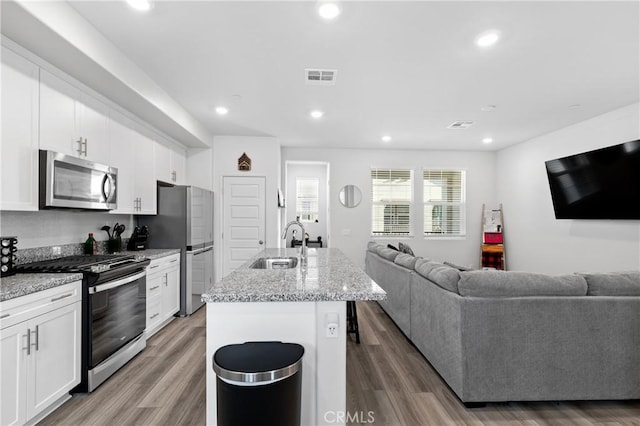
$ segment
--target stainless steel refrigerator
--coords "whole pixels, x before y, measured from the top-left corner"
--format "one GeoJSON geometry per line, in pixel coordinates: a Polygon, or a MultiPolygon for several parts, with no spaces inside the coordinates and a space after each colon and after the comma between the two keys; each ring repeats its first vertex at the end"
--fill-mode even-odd
{"type": "Polygon", "coordinates": [[[138,216],[138,225],[145,225],[149,227],[148,248],[179,248],[181,252],[180,281],[180,316],[186,316],[190,315],[203,305],[200,297],[213,283],[214,248],[213,243],[213,192],[193,186],[169,186],[159,185],[157,196],[157,216],[138,216]]]}

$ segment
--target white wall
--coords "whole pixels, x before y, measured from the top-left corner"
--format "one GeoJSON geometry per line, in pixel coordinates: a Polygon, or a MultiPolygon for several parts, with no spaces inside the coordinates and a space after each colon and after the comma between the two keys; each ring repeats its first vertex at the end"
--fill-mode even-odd
{"type": "MultiPolygon", "coordinates": [[[[296,178],[317,178],[319,182],[319,218],[317,223],[309,222],[304,222],[305,230],[309,235],[311,240],[314,240],[321,235],[325,248],[328,240],[328,224],[329,220],[327,206],[327,164],[307,163],[290,163],[286,165],[286,178],[287,182],[285,195],[286,207],[286,222],[296,219],[296,178]]],[[[297,230],[296,238],[301,240],[300,230],[296,227],[292,227],[287,234],[287,245],[291,240],[293,231],[297,230]]]]}
{"type": "Polygon", "coordinates": [[[209,148],[207,149],[198,149],[192,148],[187,150],[187,182],[191,185],[210,190],[214,190],[213,183],[213,150],[209,148]]]}
{"type": "MultiPolygon", "coordinates": [[[[413,218],[415,235],[402,240],[411,246],[415,254],[441,261],[449,261],[464,265],[478,266],[480,253],[481,231],[480,224],[482,203],[492,206],[497,202],[494,198],[495,174],[495,154],[490,152],[424,151],[282,148],[282,163],[289,161],[320,161],[329,163],[331,172],[329,193],[330,207],[330,223],[331,247],[340,248],[356,265],[363,265],[366,244],[371,238],[371,230],[370,167],[413,167],[416,178],[420,178],[422,168],[459,168],[467,171],[467,237],[460,239],[425,239],[422,235],[422,193],[420,185],[415,186],[416,190],[414,196],[417,213],[413,218]],[[354,184],[362,190],[363,200],[359,206],[349,209],[342,206],[337,198],[341,187],[348,184],[354,184]]],[[[377,239],[381,242],[397,245],[401,238],[394,237],[389,239],[377,239]]]]}
{"type": "Polygon", "coordinates": [[[548,273],[570,273],[578,271],[607,271],[640,269],[640,221],[586,220],[555,220],[544,161],[621,143],[640,138],[640,104],[634,104],[500,151],[497,157],[498,198],[504,205],[505,235],[509,269],[533,271],[548,273]]]}
{"type": "Polygon", "coordinates": [[[18,236],[18,249],[34,248],[49,246],[82,243],[86,240],[89,232],[93,232],[96,240],[105,242],[108,238],[106,232],[99,229],[105,225],[114,226],[116,222],[124,223],[126,228],[123,237],[130,237],[133,227],[133,215],[114,215],[104,212],[99,212],[68,210],[60,210],[45,210],[34,212],[20,212],[4,211],[0,212],[0,233],[4,236],[18,236]]]}
{"type": "Polygon", "coordinates": [[[215,256],[215,276],[216,282],[222,278],[222,251],[223,247],[221,237],[223,212],[221,195],[224,176],[264,176],[266,180],[266,236],[265,247],[280,247],[280,210],[277,205],[277,193],[281,180],[280,144],[276,138],[268,137],[228,136],[220,136],[213,139],[213,179],[214,201],[214,234],[215,256]],[[237,166],[238,159],[245,152],[252,160],[252,170],[247,172],[238,171],[237,166]]]}

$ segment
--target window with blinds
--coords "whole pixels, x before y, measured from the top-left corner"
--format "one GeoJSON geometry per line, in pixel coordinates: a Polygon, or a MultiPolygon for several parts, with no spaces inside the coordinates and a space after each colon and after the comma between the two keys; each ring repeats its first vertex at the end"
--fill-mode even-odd
{"type": "Polygon", "coordinates": [[[465,216],[465,172],[458,170],[423,170],[424,208],[424,236],[464,236],[466,231],[465,216]]]}
{"type": "Polygon", "coordinates": [[[412,169],[389,169],[371,168],[372,230],[372,236],[401,236],[411,235],[411,214],[413,198],[413,188],[412,169]]]}
{"type": "Polygon", "coordinates": [[[319,178],[296,178],[296,215],[304,222],[314,222],[318,220],[319,202],[319,178]]]}

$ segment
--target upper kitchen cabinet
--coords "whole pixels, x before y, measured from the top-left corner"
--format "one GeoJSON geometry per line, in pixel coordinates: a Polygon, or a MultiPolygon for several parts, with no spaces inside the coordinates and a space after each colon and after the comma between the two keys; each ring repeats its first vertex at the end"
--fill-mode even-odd
{"type": "Polygon", "coordinates": [[[3,46],[1,52],[1,129],[0,148],[1,154],[0,179],[0,210],[29,211],[38,210],[38,127],[39,69],[36,65],[3,46]]]}
{"type": "Polygon", "coordinates": [[[118,190],[117,209],[110,212],[116,214],[156,214],[157,210],[156,201],[156,182],[154,176],[154,141],[134,130],[134,124],[126,119],[121,120],[112,119],[110,123],[109,165],[118,168],[118,190]]]}
{"type": "Polygon", "coordinates": [[[109,110],[106,105],[58,77],[44,70],[40,69],[40,149],[51,150],[73,156],[87,159],[100,163],[106,164],[108,160],[109,124],[109,110]]]}
{"type": "Polygon", "coordinates": [[[186,155],[183,149],[177,148],[170,148],[156,141],[155,146],[155,156],[156,160],[155,167],[155,171],[156,179],[160,181],[175,184],[183,185],[187,184],[186,173],[186,155]]]}

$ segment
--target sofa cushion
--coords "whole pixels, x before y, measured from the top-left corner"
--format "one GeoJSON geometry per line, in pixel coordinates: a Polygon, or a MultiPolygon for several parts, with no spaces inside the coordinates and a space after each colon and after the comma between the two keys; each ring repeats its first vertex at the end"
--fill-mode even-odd
{"type": "Polygon", "coordinates": [[[457,294],[458,292],[458,284],[460,277],[460,273],[457,269],[446,266],[438,266],[431,269],[428,274],[428,279],[443,288],[457,294]]]}
{"type": "Polygon", "coordinates": [[[435,267],[444,266],[442,263],[435,262],[428,259],[418,258],[415,264],[414,269],[417,273],[424,277],[428,279],[429,272],[435,267]]]}
{"type": "Polygon", "coordinates": [[[585,278],[588,286],[587,294],[595,296],[640,296],[640,271],[620,271],[622,272],[599,273],[580,273],[579,275],[585,278]]]}
{"type": "Polygon", "coordinates": [[[386,259],[393,262],[398,254],[401,254],[396,250],[390,249],[386,247],[382,246],[377,248],[377,254],[386,259]]]}
{"type": "Polygon", "coordinates": [[[451,262],[446,261],[442,264],[449,266],[458,270],[459,271],[468,271],[473,270],[475,269],[470,267],[466,267],[459,265],[455,264],[451,262]]]}
{"type": "Polygon", "coordinates": [[[370,241],[367,245],[367,249],[368,251],[376,253],[378,247],[382,247],[382,245],[374,241],[370,241]]]}
{"type": "Polygon", "coordinates": [[[587,284],[584,278],[578,275],[553,276],[536,273],[513,271],[476,270],[460,272],[460,279],[458,283],[458,290],[460,295],[470,297],[515,297],[538,296],[585,296],[587,292],[587,284]]]}
{"type": "Polygon", "coordinates": [[[408,254],[402,253],[400,253],[395,257],[394,262],[395,263],[409,269],[413,270],[416,262],[417,258],[408,254]]]}

